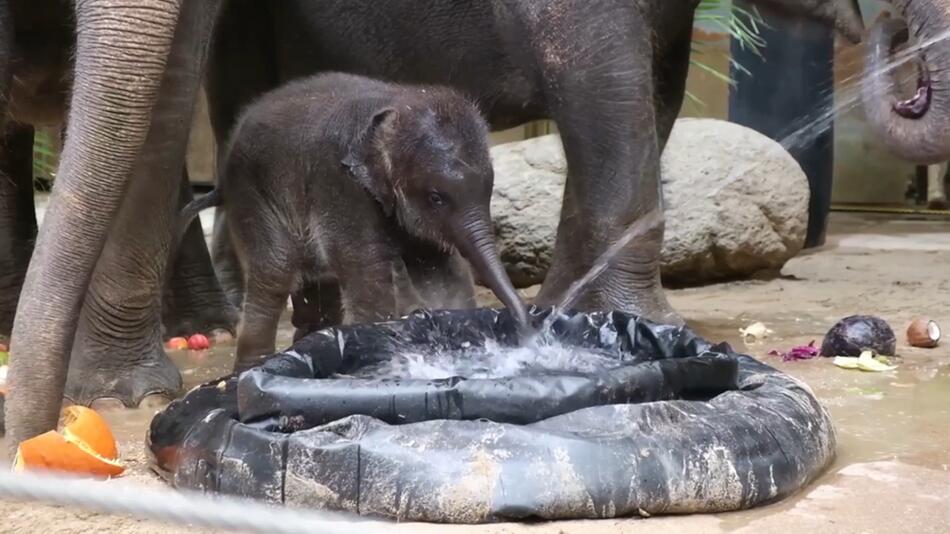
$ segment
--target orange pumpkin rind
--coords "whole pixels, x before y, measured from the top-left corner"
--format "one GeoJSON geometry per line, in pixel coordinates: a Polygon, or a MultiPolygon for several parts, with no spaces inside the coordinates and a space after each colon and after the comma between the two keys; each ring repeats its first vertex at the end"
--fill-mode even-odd
{"type": "Polygon", "coordinates": [[[64,427],[62,433],[52,430],[23,442],[19,445],[14,462],[14,471],[35,470],[47,470],[67,472],[105,477],[114,477],[124,473],[125,467],[118,459],[118,453],[114,437],[106,422],[93,410],[79,406],[69,406],[64,412],[64,427]]]}
{"type": "Polygon", "coordinates": [[[63,423],[64,427],[62,434],[65,439],[82,447],[87,447],[96,454],[108,460],[117,460],[118,452],[114,436],[109,426],[96,411],[86,407],[76,405],[67,407],[64,411],[63,423]]]}

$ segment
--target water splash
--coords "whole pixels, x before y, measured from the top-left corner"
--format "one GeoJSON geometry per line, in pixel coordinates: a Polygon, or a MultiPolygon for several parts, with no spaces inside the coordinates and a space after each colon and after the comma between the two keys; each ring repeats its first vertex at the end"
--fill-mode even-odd
{"type": "MultiPolygon", "coordinates": [[[[813,111],[800,117],[788,125],[787,133],[779,137],[779,144],[787,150],[805,147],[832,126],[836,117],[858,106],[861,102],[862,82],[865,72],[858,72],[839,81],[837,89],[833,87],[827,89],[823,100],[816,105],[813,111]]],[[[934,45],[950,38],[950,29],[930,38],[907,46],[893,54],[884,65],[874,71],[875,75],[893,74],[896,70],[910,62],[917,62],[925,51],[934,45]]],[[[894,81],[898,85],[916,81],[918,74],[912,73],[894,81]]]]}
{"type": "MultiPolygon", "coordinates": [[[[654,209],[630,225],[621,235],[593,264],[589,271],[573,283],[542,324],[532,335],[524,336],[519,347],[504,347],[488,339],[483,346],[461,351],[438,349],[430,355],[408,350],[396,355],[393,359],[366,370],[372,376],[398,376],[410,378],[434,379],[461,376],[472,378],[494,378],[515,376],[529,372],[574,371],[582,372],[617,364],[617,357],[563,345],[554,338],[552,326],[563,310],[569,310],[587,287],[607,270],[620,252],[635,239],[644,236],[663,222],[662,209],[654,209]]],[[[837,89],[830,87],[813,110],[790,123],[786,131],[766,154],[790,151],[807,147],[832,126],[836,117],[860,105],[862,73],[840,80],[837,89]]],[[[922,51],[950,37],[950,29],[932,38],[909,46],[891,56],[888,61],[876,74],[889,74],[908,62],[918,59],[922,51]]],[[[711,197],[718,195],[723,189],[739,180],[765,159],[760,159],[736,169],[707,194],[711,197]]],[[[894,82],[901,84],[916,78],[914,73],[894,82]]]]}
{"type": "MultiPolygon", "coordinates": [[[[786,128],[786,132],[777,139],[777,144],[766,151],[764,155],[768,155],[803,149],[812,144],[832,126],[836,118],[852,110],[861,104],[862,83],[865,73],[859,72],[839,81],[837,88],[831,87],[826,90],[823,100],[816,102],[813,110],[792,121],[786,128]]],[[[915,71],[898,78],[893,76],[896,70],[912,61],[918,61],[922,53],[935,44],[950,38],[950,29],[932,38],[908,46],[892,55],[887,62],[873,73],[877,75],[889,74],[896,86],[916,81],[918,75],[915,71]]],[[[760,158],[735,170],[708,193],[706,197],[715,197],[725,188],[735,183],[763,162],[766,158],[760,158]]]]}
{"type": "Polygon", "coordinates": [[[632,223],[610,247],[596,259],[590,270],[581,277],[574,281],[537,330],[530,334],[522,337],[521,347],[538,349],[557,343],[553,338],[553,324],[562,312],[571,309],[584,289],[607,270],[619,252],[629,245],[636,238],[641,237],[654,230],[664,222],[664,217],[661,209],[655,208],[632,223]]]}
{"type": "Polygon", "coordinates": [[[636,238],[641,237],[654,230],[664,221],[662,210],[657,208],[652,210],[648,213],[635,221],[624,232],[594,263],[592,267],[584,276],[573,282],[559,303],[555,306],[555,310],[566,310],[573,306],[583,289],[606,271],[617,254],[636,238]]]}
{"type": "MultiPolygon", "coordinates": [[[[821,101],[816,103],[815,110],[800,117],[789,124],[787,131],[767,153],[789,151],[807,147],[832,126],[836,117],[860,105],[863,73],[859,73],[841,80],[837,88],[830,87],[821,101]]],[[[569,309],[584,290],[608,268],[618,253],[635,238],[643,236],[663,221],[662,210],[655,209],[631,225],[595,262],[586,274],[574,282],[542,325],[537,334],[526,338],[523,345],[528,346],[545,338],[559,311],[569,309]]],[[[931,38],[909,45],[893,54],[883,66],[874,73],[879,74],[889,74],[909,62],[918,60],[924,51],[935,44],[950,38],[950,29],[931,38]]],[[[708,193],[709,197],[716,196],[726,187],[736,182],[760,164],[765,158],[761,158],[737,169],[708,193]]],[[[899,84],[910,81],[909,74],[906,78],[894,81],[899,84]]]]}
{"type": "Polygon", "coordinates": [[[349,376],[363,378],[397,377],[407,379],[441,379],[459,376],[471,379],[488,379],[512,377],[530,374],[543,374],[555,372],[592,373],[621,365],[619,358],[607,352],[568,346],[556,341],[514,347],[501,345],[496,340],[486,339],[483,345],[474,345],[464,350],[439,350],[425,354],[412,350],[395,354],[391,359],[372,366],[368,366],[349,376]]]}

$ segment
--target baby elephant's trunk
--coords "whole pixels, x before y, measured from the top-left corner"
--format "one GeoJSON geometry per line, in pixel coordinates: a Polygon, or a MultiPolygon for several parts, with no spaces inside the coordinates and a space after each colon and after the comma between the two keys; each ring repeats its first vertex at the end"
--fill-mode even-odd
{"type": "Polygon", "coordinates": [[[464,216],[453,230],[456,245],[460,252],[469,262],[480,278],[509,310],[524,330],[527,326],[527,311],[524,303],[512,284],[497,253],[494,242],[490,216],[487,209],[480,208],[464,216]]]}

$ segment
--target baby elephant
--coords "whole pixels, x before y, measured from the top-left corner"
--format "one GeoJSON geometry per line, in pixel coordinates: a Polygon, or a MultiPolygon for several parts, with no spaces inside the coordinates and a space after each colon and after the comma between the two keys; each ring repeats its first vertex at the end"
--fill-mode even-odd
{"type": "Polygon", "coordinates": [[[261,97],[244,112],[232,133],[215,190],[184,208],[185,224],[206,207],[220,204],[227,213],[229,228],[245,274],[245,297],[236,368],[254,366],[261,355],[273,353],[278,320],[290,294],[306,284],[319,289],[294,302],[321,316],[309,324],[380,321],[421,306],[433,308],[465,308],[475,306],[472,276],[459,251],[500,299],[524,323],[526,309],[507,276],[495,249],[489,207],[494,178],[487,143],[487,125],[474,105],[449,88],[397,85],[353,75],[329,73],[294,81],[261,97]]]}

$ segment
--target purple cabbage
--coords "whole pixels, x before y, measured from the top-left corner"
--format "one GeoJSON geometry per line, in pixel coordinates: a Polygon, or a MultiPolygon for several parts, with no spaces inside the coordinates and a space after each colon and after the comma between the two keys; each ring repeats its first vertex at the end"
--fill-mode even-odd
{"type": "Polygon", "coordinates": [[[790,361],[804,360],[811,359],[819,355],[819,351],[815,344],[815,340],[812,340],[809,344],[796,346],[785,352],[774,349],[769,352],[769,355],[776,356],[781,356],[783,361],[787,362],[790,361]]]}

